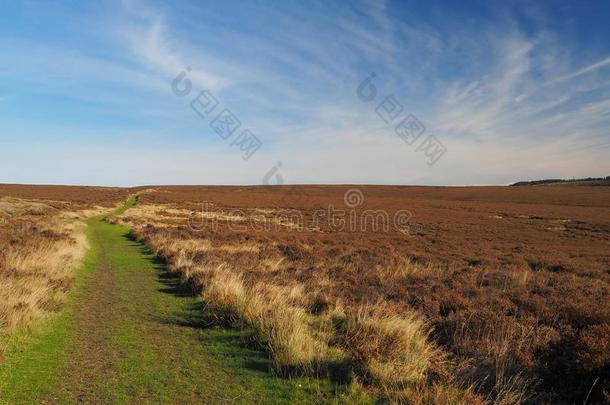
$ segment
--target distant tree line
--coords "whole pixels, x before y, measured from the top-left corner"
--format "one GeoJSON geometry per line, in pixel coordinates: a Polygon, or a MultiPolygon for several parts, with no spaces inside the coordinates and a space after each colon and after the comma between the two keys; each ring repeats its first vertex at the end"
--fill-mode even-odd
{"type": "Polygon", "coordinates": [[[602,182],[602,184],[610,185],[610,176],[596,178],[590,177],[578,179],[548,179],[529,181],[522,181],[511,184],[511,186],[525,186],[534,185],[551,184],[574,183],[581,183],[602,182]]]}

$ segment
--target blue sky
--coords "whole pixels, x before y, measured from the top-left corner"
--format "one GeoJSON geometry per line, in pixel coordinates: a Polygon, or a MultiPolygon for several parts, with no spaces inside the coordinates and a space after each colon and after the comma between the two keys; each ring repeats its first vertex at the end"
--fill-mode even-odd
{"type": "Polygon", "coordinates": [[[225,1],[114,1],[35,1],[5,2],[0,19],[0,182],[114,185],[166,184],[261,184],[267,173],[281,161],[278,172],[285,183],[360,183],[456,185],[471,184],[503,184],[524,179],[610,175],[610,3],[602,1],[506,2],[403,1],[249,2],[225,1]],[[228,108],[242,124],[228,140],[220,138],[209,123],[223,108],[228,108]],[[394,133],[396,124],[411,113],[426,129],[412,145],[394,133]],[[193,112],[190,102],[205,89],[220,102],[207,120],[193,112]],[[247,127],[263,144],[247,161],[233,141],[247,127]],[[391,95],[402,107],[402,114],[388,125],[375,111],[391,95]],[[432,165],[420,146],[433,135],[446,152],[432,165]],[[363,102],[357,95],[357,86],[374,71],[375,100],[363,102]],[[172,82],[184,69],[193,91],[182,98],[172,92],[172,82]]]}

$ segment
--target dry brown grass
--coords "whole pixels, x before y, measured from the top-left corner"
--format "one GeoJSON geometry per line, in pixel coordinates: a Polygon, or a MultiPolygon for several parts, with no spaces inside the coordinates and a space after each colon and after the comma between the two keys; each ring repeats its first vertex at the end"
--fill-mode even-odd
{"type": "Polygon", "coordinates": [[[57,212],[57,208],[53,206],[36,201],[32,201],[24,200],[12,197],[2,197],[0,200],[0,218],[5,222],[14,217],[26,215],[37,216],[44,215],[53,211],[57,212]]]}
{"type": "Polygon", "coordinates": [[[87,242],[84,233],[85,224],[81,221],[69,219],[55,208],[42,203],[15,199],[3,199],[2,204],[5,213],[10,212],[4,218],[7,222],[3,231],[8,233],[0,237],[1,252],[0,257],[0,331],[7,332],[30,326],[33,322],[61,309],[72,281],[72,272],[80,263],[87,248],[87,242]]]}
{"type": "Polygon", "coordinates": [[[369,307],[364,307],[349,316],[335,309],[329,317],[321,316],[317,318],[308,311],[311,307],[305,304],[301,286],[286,287],[257,285],[253,287],[247,287],[243,279],[237,272],[224,269],[214,269],[203,287],[203,295],[210,311],[224,323],[239,327],[253,328],[260,343],[267,347],[274,362],[274,369],[280,373],[293,372],[320,373],[331,363],[342,362],[348,370],[337,370],[342,375],[354,373],[369,383],[386,391],[425,381],[432,363],[443,357],[441,352],[428,341],[424,321],[415,315],[401,316],[376,313],[369,307]],[[329,324],[326,320],[332,320],[334,328],[329,324]],[[349,361],[345,361],[348,354],[349,361]]]}
{"type": "MultiPolygon", "coordinates": [[[[82,221],[94,216],[102,215],[108,212],[110,208],[95,205],[93,206],[80,209],[73,209],[69,211],[62,212],[58,217],[68,220],[78,220],[82,221]]],[[[115,207],[118,208],[118,205],[115,207]]]]}
{"type": "Polygon", "coordinates": [[[393,402],[414,405],[482,405],[487,403],[475,393],[473,387],[463,388],[450,384],[433,383],[431,385],[422,387],[408,388],[394,392],[391,397],[393,402]]]}
{"type": "Polygon", "coordinates": [[[326,350],[325,344],[314,338],[309,322],[309,317],[303,309],[292,305],[290,295],[284,295],[262,286],[249,287],[245,285],[243,278],[236,272],[223,267],[212,269],[204,269],[200,267],[194,272],[202,275],[199,279],[206,278],[203,293],[209,311],[222,323],[237,327],[247,327],[253,329],[260,344],[268,348],[274,362],[274,369],[280,373],[307,372],[318,368],[326,350]]]}
{"type": "Polygon", "coordinates": [[[442,358],[441,351],[428,341],[429,330],[421,317],[414,313],[390,314],[374,309],[367,305],[359,308],[356,312],[346,316],[344,328],[341,338],[342,344],[365,374],[374,382],[385,388],[418,384],[425,380],[433,364],[442,358]]]}
{"type": "Polygon", "coordinates": [[[499,405],[522,403],[533,396],[533,381],[525,375],[525,369],[519,365],[519,353],[527,353],[533,344],[534,332],[533,328],[526,328],[517,322],[504,321],[498,321],[494,324],[484,324],[477,330],[464,327],[456,331],[454,345],[470,355],[475,361],[468,371],[468,379],[479,386],[479,390],[487,393],[488,402],[499,405]]]}
{"type": "Polygon", "coordinates": [[[377,270],[382,278],[389,281],[409,277],[444,279],[451,277],[453,272],[437,263],[429,262],[423,263],[419,263],[410,257],[398,257],[381,266],[378,266],[377,270]]]}

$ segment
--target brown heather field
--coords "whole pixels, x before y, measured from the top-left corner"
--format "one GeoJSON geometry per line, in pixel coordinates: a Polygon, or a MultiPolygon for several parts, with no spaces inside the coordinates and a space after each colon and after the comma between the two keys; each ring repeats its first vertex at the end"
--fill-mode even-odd
{"type": "Polygon", "coordinates": [[[133,237],[143,242],[206,301],[206,309],[218,325],[254,330],[254,340],[248,343],[264,347],[272,360],[274,372],[287,376],[310,374],[357,386],[394,403],[435,404],[610,403],[610,187],[558,186],[441,188],[437,187],[357,186],[212,187],[179,186],[129,189],[15,186],[0,186],[2,215],[0,276],[11,297],[0,302],[0,321],[11,327],[60,308],[70,283],[70,270],[83,254],[82,229],[78,219],[126,199],[129,194],[140,192],[138,205],[121,215],[108,217],[108,221],[131,224],[133,237]],[[401,209],[412,213],[405,227],[383,229],[383,217],[377,217],[379,227],[374,229],[369,210],[384,210],[390,219],[401,209]],[[346,230],[319,214],[330,206],[343,211],[357,226],[346,230]],[[351,188],[360,189],[364,202],[353,209],[345,205],[344,195],[351,188]]]}
{"type": "Polygon", "coordinates": [[[332,207],[350,212],[343,198],[348,186],[214,187],[161,187],[140,197],[139,207],[111,220],[132,224],[134,233],[207,299],[208,308],[221,323],[255,329],[259,343],[267,347],[279,374],[314,372],[339,381],[354,381],[396,402],[429,403],[596,403],[610,402],[610,188],[548,186],[526,187],[475,187],[453,188],[423,187],[359,186],[365,202],[355,208],[357,224],[367,210],[386,210],[390,218],[398,210],[410,210],[409,233],[367,227],[341,230],[323,220],[314,221],[316,211],[332,207]],[[207,212],[201,214],[201,202],[208,202],[207,212]]]}
{"type": "Polygon", "coordinates": [[[83,220],[87,217],[107,211],[108,207],[120,203],[129,193],[125,190],[82,187],[11,185],[0,185],[0,334],[31,326],[33,322],[61,309],[72,282],[72,273],[79,265],[87,248],[87,243],[84,232],[86,226],[83,220]]]}

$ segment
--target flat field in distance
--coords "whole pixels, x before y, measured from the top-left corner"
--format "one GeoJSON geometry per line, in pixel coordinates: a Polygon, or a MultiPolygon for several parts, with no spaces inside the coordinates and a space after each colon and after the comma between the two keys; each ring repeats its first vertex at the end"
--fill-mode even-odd
{"type": "Polygon", "coordinates": [[[390,364],[388,344],[367,354],[366,333],[360,333],[347,343],[345,334],[322,338],[324,344],[340,348],[353,363],[356,375],[364,383],[394,392],[401,386],[397,401],[414,399],[413,393],[405,393],[405,380],[434,387],[435,393],[414,394],[418,398],[443,395],[434,381],[452,381],[443,386],[467,387],[483,400],[510,404],[526,400],[578,402],[608,400],[610,342],[610,187],[551,186],[504,187],[302,186],[212,187],[164,186],[141,196],[139,207],[118,220],[133,224],[135,235],[168,261],[186,279],[203,290],[215,280],[211,275],[220,268],[239,275],[240,284],[270,298],[274,289],[313,317],[336,319],[336,312],[359,319],[361,332],[367,322],[361,317],[422,316],[426,324],[419,329],[442,355],[426,357],[420,374],[398,381],[389,377],[406,364],[390,364]],[[360,347],[353,341],[363,339],[360,347]]]}
{"type": "Polygon", "coordinates": [[[130,189],[114,187],[71,186],[53,185],[32,185],[10,184],[0,184],[0,197],[10,197],[33,200],[57,201],[82,207],[100,206],[107,207],[114,206],[124,201],[132,191],[130,189]]]}
{"type": "MultiPolygon", "coordinates": [[[[373,249],[384,248],[375,241],[386,242],[393,241],[392,246],[405,246],[405,252],[414,257],[424,256],[449,265],[461,266],[476,263],[491,266],[531,264],[538,271],[558,264],[576,272],[607,273],[610,268],[609,236],[610,230],[610,187],[566,187],[562,186],[506,187],[462,187],[340,186],[222,187],[160,187],[157,192],[145,195],[140,200],[146,204],[171,204],[198,212],[204,200],[213,204],[215,209],[230,209],[254,212],[258,209],[297,209],[306,217],[319,210],[327,210],[329,206],[350,212],[344,201],[345,192],[353,188],[360,190],[364,197],[364,203],[353,209],[359,214],[365,210],[387,210],[391,222],[393,214],[399,210],[408,210],[413,214],[409,221],[417,237],[407,238],[397,232],[373,232],[370,223],[366,230],[335,232],[326,232],[349,240],[353,243],[367,245],[373,249]]],[[[305,237],[324,238],[322,233],[308,233],[305,237]]],[[[283,234],[300,237],[295,231],[283,234]]],[[[314,222],[305,220],[305,226],[314,222]]]]}

